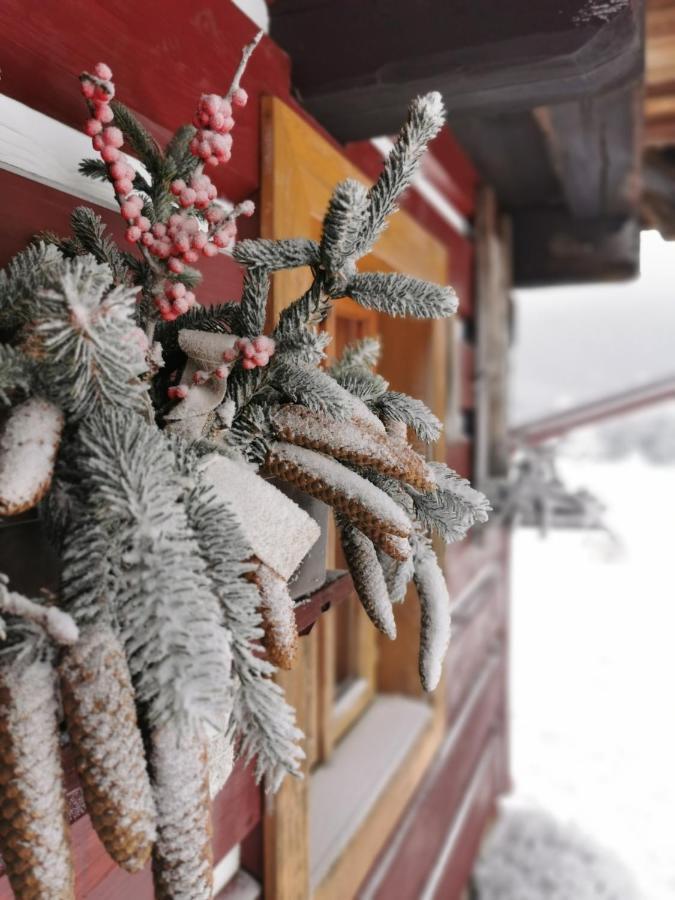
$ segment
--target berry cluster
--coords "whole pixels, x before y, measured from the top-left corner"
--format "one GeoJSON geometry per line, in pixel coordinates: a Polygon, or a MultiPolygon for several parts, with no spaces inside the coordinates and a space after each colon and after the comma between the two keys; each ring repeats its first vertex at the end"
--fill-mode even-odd
{"type": "Polygon", "coordinates": [[[223,358],[225,362],[230,362],[240,356],[242,360],[242,367],[248,370],[266,366],[275,351],[275,341],[267,336],[262,335],[251,340],[247,338],[239,338],[235,343],[232,349],[225,351],[223,358]]]}
{"type": "MultiPolygon", "coordinates": [[[[104,63],[98,63],[91,74],[86,72],[81,75],[81,89],[92,115],[84,127],[106,165],[120,205],[121,213],[127,224],[126,237],[129,242],[142,245],[144,254],[152,254],[161,266],[155,264],[155,269],[160,276],[160,283],[154,290],[156,307],[164,320],[171,321],[184,313],[197,302],[193,293],[182,284],[185,265],[195,265],[202,256],[209,258],[232,248],[237,233],[236,220],[238,215],[251,216],[255,208],[251,201],[245,201],[232,209],[217,201],[217,189],[200,164],[188,180],[177,178],[169,186],[177,204],[165,221],[151,222],[152,210],[145,216],[142,195],[133,193],[135,171],[120,152],[125,139],[122,131],[113,124],[114,114],[110,104],[115,94],[111,68],[104,63]]],[[[225,98],[215,94],[202,95],[194,121],[198,131],[190,146],[193,153],[205,162],[216,164],[230,159],[232,142],[230,132],[234,125],[232,106],[244,107],[247,101],[247,93],[237,85],[225,98]]]]}
{"type": "Polygon", "coordinates": [[[242,88],[238,88],[232,93],[231,101],[216,94],[204,94],[200,99],[198,107],[192,122],[197,129],[197,133],[190,143],[190,152],[205,163],[215,166],[229,161],[231,157],[232,143],[231,131],[235,123],[232,106],[245,107],[248,98],[246,93],[242,88]]]}
{"type": "Polygon", "coordinates": [[[92,139],[92,144],[109,168],[109,174],[117,195],[124,198],[133,188],[134,169],[122,159],[120,149],[125,141],[120,129],[112,125],[114,114],[110,105],[115,93],[111,68],[104,63],[98,63],[94,68],[94,74],[84,73],[81,77],[81,91],[87,102],[92,117],[86,121],[84,130],[92,139]]]}
{"type": "Polygon", "coordinates": [[[157,297],[155,303],[161,317],[164,321],[173,321],[179,316],[187,312],[189,309],[197,304],[196,298],[194,292],[188,290],[184,284],[180,282],[167,280],[163,285],[164,295],[157,297]]]}

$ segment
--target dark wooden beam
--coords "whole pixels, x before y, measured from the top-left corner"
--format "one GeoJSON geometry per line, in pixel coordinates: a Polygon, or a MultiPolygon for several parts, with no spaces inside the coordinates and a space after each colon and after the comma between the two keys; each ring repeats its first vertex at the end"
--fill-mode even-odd
{"type": "Polygon", "coordinates": [[[442,91],[449,110],[484,114],[566,101],[634,82],[642,76],[643,0],[610,3],[591,0],[561,0],[556,4],[517,0],[499,4],[491,0],[473,0],[469,3],[435,0],[414,4],[396,0],[368,4],[359,0],[276,0],[271,6],[271,34],[292,57],[293,79],[305,106],[340,140],[353,140],[395,132],[411,95],[434,89],[442,91]],[[333,59],[326,58],[327,37],[333,59]]]}
{"type": "Polygon", "coordinates": [[[518,287],[527,287],[602,281],[625,280],[636,276],[639,272],[639,226],[635,218],[617,217],[605,217],[585,219],[573,218],[565,208],[520,211],[513,216],[514,238],[514,284],[518,287]]]}

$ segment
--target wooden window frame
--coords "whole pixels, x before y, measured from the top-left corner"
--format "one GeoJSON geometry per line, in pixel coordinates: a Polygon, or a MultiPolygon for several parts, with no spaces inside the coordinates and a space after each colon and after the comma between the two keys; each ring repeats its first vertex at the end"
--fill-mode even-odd
{"type": "MultiPolygon", "coordinates": [[[[425,773],[442,738],[444,716],[443,685],[430,698],[422,693],[418,676],[419,608],[415,597],[396,607],[398,638],[393,642],[380,637],[364,617],[357,631],[374,650],[365,649],[357,661],[368,684],[348,702],[335,704],[335,686],[329,674],[334,668],[336,612],[325,614],[302,643],[296,668],[278,677],[298,715],[298,720],[307,737],[305,771],[329,758],[339,740],[356,740],[370,712],[364,712],[378,692],[396,695],[429,710],[403,759],[399,759],[378,794],[368,799],[368,809],[320,884],[311,884],[309,836],[310,778],[287,779],[277,795],[267,800],[264,824],[264,876],[266,900],[287,900],[311,896],[325,900],[352,897],[425,773]]],[[[348,177],[368,183],[368,179],[299,114],[278,98],[263,98],[261,233],[265,238],[308,237],[319,240],[324,213],[334,185],[348,177]]],[[[423,399],[442,420],[446,416],[449,325],[447,321],[393,319],[377,314],[377,330],[384,344],[380,371],[393,387],[423,399]]],[[[358,264],[362,271],[402,271],[410,275],[445,283],[449,281],[449,250],[402,210],[395,215],[371,254],[358,264]]],[[[268,325],[277,320],[281,310],[308,288],[312,274],[305,268],[274,273],[268,325]]],[[[334,333],[336,317],[364,316],[365,311],[348,299],[337,303],[326,326],[334,333]]],[[[329,543],[329,566],[338,559],[334,536],[329,543]]],[[[440,441],[433,451],[435,459],[444,460],[445,444],[440,441]]]]}

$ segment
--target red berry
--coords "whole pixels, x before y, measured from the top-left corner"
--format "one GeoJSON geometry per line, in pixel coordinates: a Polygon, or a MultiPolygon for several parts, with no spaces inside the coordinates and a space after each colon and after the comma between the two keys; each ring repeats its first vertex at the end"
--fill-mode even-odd
{"type": "Polygon", "coordinates": [[[252,200],[247,200],[242,202],[239,206],[239,210],[240,214],[246,217],[252,216],[255,210],[255,205],[252,200]]]}
{"type": "MultiPolygon", "coordinates": [[[[168,269],[175,274],[179,274],[183,272],[184,267],[182,261],[175,257],[171,257],[168,262],[168,269]]],[[[139,232],[140,235],[140,229],[139,232]]]]}
{"type": "Polygon", "coordinates": [[[157,223],[152,226],[152,232],[155,237],[163,237],[166,233],[166,226],[161,223],[157,223]]]}
{"type": "Polygon", "coordinates": [[[114,114],[110,106],[104,102],[95,102],[94,117],[103,123],[113,122],[114,114]]]}
{"type": "Polygon", "coordinates": [[[94,70],[94,74],[99,78],[103,80],[108,81],[112,79],[113,75],[112,71],[108,65],[102,62],[100,62],[95,65],[94,70]]]}
{"type": "Polygon", "coordinates": [[[124,141],[123,133],[118,127],[110,126],[103,131],[104,143],[108,146],[119,148],[123,145],[124,141]]]}
{"type": "Polygon", "coordinates": [[[151,223],[147,217],[143,216],[139,216],[135,224],[139,227],[141,231],[145,233],[150,231],[151,223]]]}
{"type": "Polygon", "coordinates": [[[110,145],[105,145],[100,152],[103,160],[107,163],[111,163],[117,161],[120,157],[120,152],[118,148],[110,145]]]}
{"type": "Polygon", "coordinates": [[[86,99],[92,99],[94,95],[95,87],[94,83],[88,79],[82,79],[80,85],[81,92],[86,99]]]}
{"type": "Polygon", "coordinates": [[[185,299],[186,298],[180,298],[175,301],[173,307],[175,311],[182,315],[188,311],[189,305],[185,299]]]}
{"type": "Polygon", "coordinates": [[[245,89],[239,87],[233,92],[232,97],[232,101],[233,105],[240,107],[245,107],[248,101],[248,95],[245,89]]]}
{"type": "Polygon", "coordinates": [[[203,247],[202,252],[205,257],[209,258],[213,257],[218,254],[218,248],[214,243],[210,242],[203,247]]]}
{"type": "Polygon", "coordinates": [[[132,243],[136,243],[140,239],[142,232],[137,226],[133,225],[127,229],[125,237],[128,241],[132,243]]]}
{"type": "Polygon", "coordinates": [[[119,179],[114,182],[115,191],[118,195],[125,196],[131,192],[133,188],[133,183],[128,179],[119,179]]]}
{"type": "Polygon", "coordinates": [[[104,145],[102,134],[98,134],[93,137],[92,141],[92,145],[95,150],[100,152],[103,149],[104,145]]]}
{"type": "Polygon", "coordinates": [[[102,126],[101,122],[94,118],[87,120],[84,129],[85,133],[89,136],[92,137],[98,134],[102,131],[102,126]]]}
{"type": "Polygon", "coordinates": [[[255,368],[256,364],[253,359],[246,358],[242,360],[242,367],[247,370],[251,370],[255,368]]]}
{"type": "Polygon", "coordinates": [[[150,247],[154,244],[155,240],[153,236],[150,232],[146,232],[142,234],[141,240],[142,244],[146,247],[150,247]]]}
{"type": "Polygon", "coordinates": [[[133,220],[138,216],[139,212],[137,205],[132,201],[134,200],[130,199],[123,203],[121,207],[121,214],[125,219],[129,220],[133,220]]]}
{"type": "Polygon", "coordinates": [[[184,207],[188,207],[194,204],[196,197],[196,192],[191,188],[187,188],[180,194],[180,204],[184,207]]]}
{"type": "Polygon", "coordinates": [[[183,261],[188,264],[193,264],[197,262],[199,258],[199,254],[193,250],[189,250],[183,254],[183,261]]]}

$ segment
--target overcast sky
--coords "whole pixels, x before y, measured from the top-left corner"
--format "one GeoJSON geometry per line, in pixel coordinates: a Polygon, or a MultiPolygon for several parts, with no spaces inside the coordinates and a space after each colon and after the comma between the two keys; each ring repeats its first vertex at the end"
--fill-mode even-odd
{"type": "Polygon", "coordinates": [[[641,385],[675,373],[675,243],[665,243],[657,232],[643,232],[641,248],[641,276],[635,281],[598,286],[583,286],[522,290],[514,292],[516,311],[516,329],[512,360],[511,421],[516,424],[628,388],[641,385]]]}

